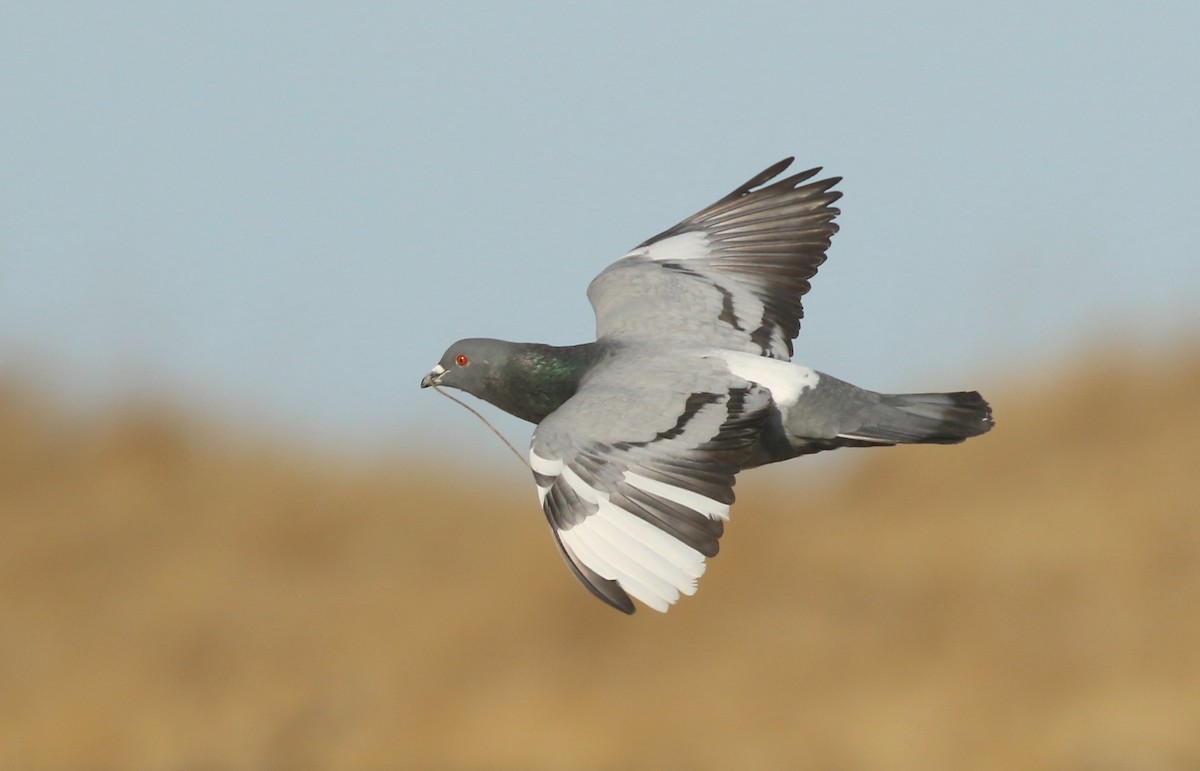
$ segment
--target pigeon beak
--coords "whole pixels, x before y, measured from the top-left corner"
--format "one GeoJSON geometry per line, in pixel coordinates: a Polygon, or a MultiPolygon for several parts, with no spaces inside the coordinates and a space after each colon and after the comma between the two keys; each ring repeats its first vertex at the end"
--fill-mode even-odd
{"type": "Polygon", "coordinates": [[[441,376],[446,372],[445,368],[440,365],[436,365],[430,372],[423,377],[420,384],[421,388],[426,388],[440,383],[441,376]]]}

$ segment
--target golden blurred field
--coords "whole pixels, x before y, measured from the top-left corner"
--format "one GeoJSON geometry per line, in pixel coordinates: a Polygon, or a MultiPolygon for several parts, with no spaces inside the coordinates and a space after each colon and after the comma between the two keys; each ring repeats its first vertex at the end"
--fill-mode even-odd
{"type": "Polygon", "coordinates": [[[1191,347],[1165,355],[1114,355],[1077,365],[1053,381],[977,384],[996,408],[997,430],[962,446],[861,451],[842,474],[749,472],[740,479],[733,520],[698,593],[664,616],[645,609],[628,618],[602,605],[576,584],[554,549],[531,482],[517,464],[483,478],[472,465],[471,442],[495,442],[484,429],[443,450],[462,454],[454,468],[435,468],[416,459],[339,460],[268,438],[235,436],[169,410],[140,408],[105,416],[73,416],[14,386],[0,390],[0,763],[2,769],[859,769],[1200,769],[1200,353],[1191,347]]]}

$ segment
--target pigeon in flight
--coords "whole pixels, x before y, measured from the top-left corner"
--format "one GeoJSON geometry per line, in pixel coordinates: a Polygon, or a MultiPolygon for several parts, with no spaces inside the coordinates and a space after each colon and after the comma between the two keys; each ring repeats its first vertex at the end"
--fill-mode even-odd
{"type": "Polygon", "coordinates": [[[771,166],[707,208],[637,246],[598,275],[586,291],[596,314],[596,342],[564,347],[481,338],[463,339],[451,345],[420,385],[457,387],[535,425],[528,461],[557,546],[574,574],[597,598],[626,613],[634,613],[632,597],[664,613],[682,594],[693,595],[707,557],[715,556],[734,495],[735,475],[745,469],[830,449],[916,443],[952,444],[986,432],[993,426],[990,407],[978,392],[884,394],[867,390],[790,361],[803,312],[802,301],[836,231],[837,177],[811,182],[819,167],[771,182],[793,162],[791,157],[771,166]]]}

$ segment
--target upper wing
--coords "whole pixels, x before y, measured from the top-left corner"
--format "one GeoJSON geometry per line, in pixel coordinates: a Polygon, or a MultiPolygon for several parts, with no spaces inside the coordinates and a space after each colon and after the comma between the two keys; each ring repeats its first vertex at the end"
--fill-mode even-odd
{"type": "Polygon", "coordinates": [[[594,376],[579,392],[537,426],[529,457],[542,504],[561,552],[577,578],[599,598],[628,614],[635,611],[629,595],[662,612],[683,593],[691,595],[705,567],[704,558],[715,555],[733,496],[734,477],[749,454],[771,405],[770,393],[762,387],[727,377],[719,379],[690,373],[691,382],[674,379],[684,390],[662,384],[673,379],[656,371],[653,383],[638,383],[636,389],[621,385],[621,377],[594,376]]]}
{"type": "Polygon", "coordinates": [[[754,190],[786,169],[794,159],[788,158],[763,171],[721,200],[638,246],[597,276],[587,290],[597,318],[597,338],[629,339],[652,336],[659,339],[681,338],[788,360],[803,314],[801,298],[810,288],[809,279],[815,274],[838,227],[832,221],[840,211],[830,205],[842,195],[830,189],[841,179],[836,177],[799,186],[821,170],[817,167],[754,190]]]}

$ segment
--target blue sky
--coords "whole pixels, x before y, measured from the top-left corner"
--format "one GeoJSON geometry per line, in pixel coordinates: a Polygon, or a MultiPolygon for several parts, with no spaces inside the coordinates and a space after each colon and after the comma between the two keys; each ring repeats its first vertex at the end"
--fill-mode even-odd
{"type": "MultiPolygon", "coordinates": [[[[505,453],[466,413],[416,385],[449,342],[469,335],[568,344],[592,339],[593,320],[583,292],[592,276],[634,244],[696,211],[784,155],[843,177],[842,228],[809,296],[796,359],[876,390],[981,388],[1014,379],[1115,338],[1141,344],[1187,337],[1200,319],[1200,193],[1200,9],[1195,3],[916,4],[866,3],[653,4],[525,3],[176,4],[28,3],[4,12],[0,47],[0,373],[31,375],[70,399],[100,404],[138,394],[159,394],[335,446],[362,447],[429,441],[505,453]]],[[[517,420],[496,421],[521,446],[529,434],[517,420]]]]}

